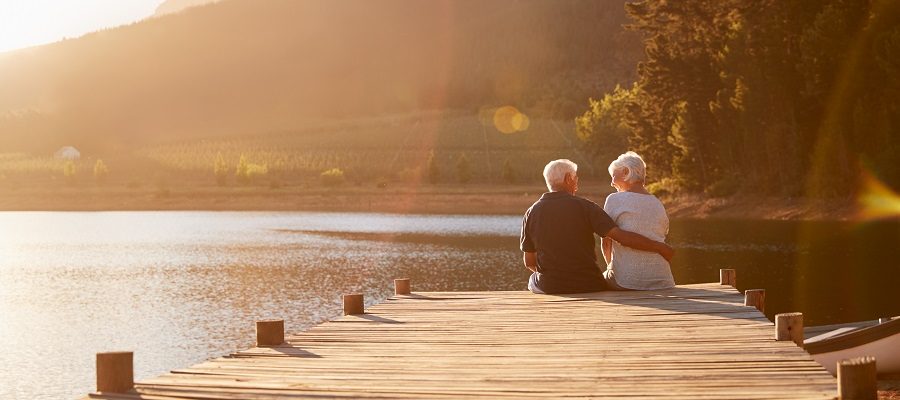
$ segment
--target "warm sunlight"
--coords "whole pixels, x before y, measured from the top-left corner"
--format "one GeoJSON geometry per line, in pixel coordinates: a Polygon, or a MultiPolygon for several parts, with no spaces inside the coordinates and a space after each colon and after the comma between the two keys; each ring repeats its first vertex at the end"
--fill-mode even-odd
{"type": "Polygon", "coordinates": [[[495,128],[499,131],[506,134],[510,134],[518,132],[522,132],[528,129],[530,125],[530,119],[516,108],[512,106],[504,106],[496,109],[493,116],[493,123],[495,128]]]}
{"type": "Polygon", "coordinates": [[[888,218],[896,218],[900,217],[900,196],[886,185],[868,172],[864,172],[863,177],[863,187],[858,200],[860,207],[860,220],[868,220],[888,218]]]}
{"type": "Polygon", "coordinates": [[[54,42],[67,38],[74,38],[90,32],[134,22],[153,15],[154,11],[164,0],[11,0],[0,0],[0,52],[54,42]]]}
{"type": "Polygon", "coordinates": [[[855,398],[851,392],[900,400],[900,273],[900,51],[900,0],[109,0],[0,0],[0,359],[0,399],[89,399],[506,398],[855,398]]]}

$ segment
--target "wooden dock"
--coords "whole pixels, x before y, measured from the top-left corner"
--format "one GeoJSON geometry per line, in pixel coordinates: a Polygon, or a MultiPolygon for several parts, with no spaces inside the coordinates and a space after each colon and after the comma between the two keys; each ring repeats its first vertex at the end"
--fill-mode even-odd
{"type": "Polygon", "coordinates": [[[136,383],[126,394],[92,393],[90,399],[273,399],[296,398],[430,398],[453,399],[475,397],[504,398],[755,399],[806,399],[837,398],[837,381],[792,341],[776,341],[775,326],[756,308],[744,305],[746,297],[730,286],[715,284],[684,285],[670,290],[643,292],[607,292],[572,295],[536,295],[525,292],[430,292],[395,296],[359,315],[347,315],[288,337],[283,345],[253,348],[136,383]]]}

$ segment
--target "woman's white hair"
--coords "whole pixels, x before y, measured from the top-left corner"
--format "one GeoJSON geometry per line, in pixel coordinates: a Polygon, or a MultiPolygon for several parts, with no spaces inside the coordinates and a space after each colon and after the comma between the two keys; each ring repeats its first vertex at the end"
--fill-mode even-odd
{"type": "Polygon", "coordinates": [[[610,164],[608,170],[611,177],[617,171],[625,170],[625,174],[623,178],[626,182],[645,182],[646,176],[646,164],[640,155],[632,151],[628,151],[620,156],[610,164]]]}
{"type": "Polygon", "coordinates": [[[567,159],[560,159],[549,162],[544,168],[543,173],[547,187],[551,191],[562,189],[565,177],[567,173],[575,174],[577,171],[577,164],[567,159]]]}

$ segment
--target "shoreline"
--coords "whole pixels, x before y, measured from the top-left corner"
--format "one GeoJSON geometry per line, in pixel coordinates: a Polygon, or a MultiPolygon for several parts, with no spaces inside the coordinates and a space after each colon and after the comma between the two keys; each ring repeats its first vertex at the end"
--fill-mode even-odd
{"type": "MultiPolygon", "coordinates": [[[[0,188],[0,211],[303,211],[326,212],[366,212],[412,214],[509,215],[521,215],[546,190],[540,185],[441,184],[427,185],[398,185],[381,188],[370,186],[345,186],[334,188],[295,186],[275,188],[258,186],[238,187],[192,186],[165,188],[131,188],[123,186],[70,186],[48,188],[44,186],[0,188]]],[[[843,221],[855,219],[857,212],[856,203],[849,199],[823,201],[800,198],[789,198],[734,196],[723,198],[706,198],[699,196],[661,197],[670,217],[693,219],[737,219],[843,221]]],[[[584,186],[577,194],[601,204],[610,190],[595,183],[584,186]]]]}
{"type": "Polygon", "coordinates": [[[806,221],[848,221],[858,219],[859,209],[857,202],[849,198],[824,200],[795,197],[791,198],[784,198],[757,196],[753,197],[737,195],[723,198],[705,198],[695,195],[661,199],[666,206],[670,217],[681,218],[714,219],[743,219],[747,218],[767,220],[806,221]]]}

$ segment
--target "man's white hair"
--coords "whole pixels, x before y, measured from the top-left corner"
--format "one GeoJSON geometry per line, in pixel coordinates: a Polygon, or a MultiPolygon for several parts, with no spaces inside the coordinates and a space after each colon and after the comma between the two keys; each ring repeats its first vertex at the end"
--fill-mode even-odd
{"type": "Polygon", "coordinates": [[[611,177],[613,176],[616,171],[626,170],[623,179],[627,182],[645,182],[646,176],[646,164],[640,155],[632,151],[628,151],[620,156],[610,164],[608,170],[611,177]]]}
{"type": "Polygon", "coordinates": [[[577,171],[577,164],[567,159],[559,159],[550,162],[546,165],[543,171],[543,175],[547,186],[550,191],[556,191],[563,188],[564,180],[567,173],[575,174],[577,171]]]}

